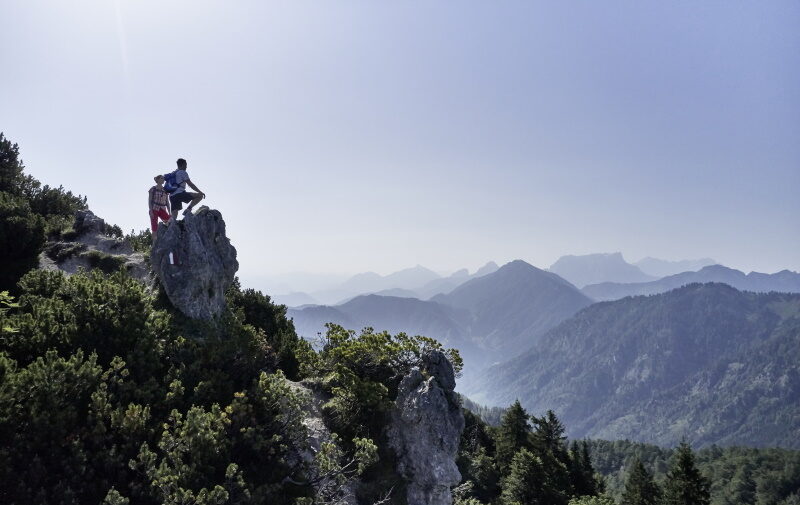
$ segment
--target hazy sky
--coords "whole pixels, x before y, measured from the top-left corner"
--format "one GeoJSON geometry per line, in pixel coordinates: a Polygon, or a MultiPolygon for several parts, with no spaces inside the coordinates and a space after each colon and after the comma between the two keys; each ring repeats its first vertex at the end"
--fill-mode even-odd
{"type": "Polygon", "coordinates": [[[223,215],[240,260],[242,277],[297,271],[385,273],[419,263],[443,271],[520,258],[545,268],[562,254],[622,251],[630,262],[647,255],[671,259],[707,257],[746,271],[800,270],[800,1],[695,2],[340,1],[3,0],[0,21],[0,131],[20,146],[28,171],[45,182],[86,194],[94,212],[126,230],[147,228],[146,193],[155,174],[173,170],[176,157],[188,158],[191,177],[223,215]]]}

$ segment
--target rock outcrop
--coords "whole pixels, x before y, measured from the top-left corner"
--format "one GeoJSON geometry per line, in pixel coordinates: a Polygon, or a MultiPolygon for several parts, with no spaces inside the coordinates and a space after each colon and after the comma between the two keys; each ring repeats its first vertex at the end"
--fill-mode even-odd
{"type": "Polygon", "coordinates": [[[407,501],[409,505],[450,505],[452,501],[451,488],[460,482],[461,476],[455,462],[461,434],[464,427],[464,418],[457,396],[454,392],[455,378],[452,365],[441,351],[432,351],[424,356],[422,366],[414,368],[402,379],[387,433],[390,445],[398,455],[398,472],[407,482],[407,501]]]}
{"type": "Polygon", "coordinates": [[[149,276],[149,268],[147,267],[144,254],[134,251],[130,243],[119,235],[119,228],[114,236],[114,227],[106,224],[104,220],[88,210],[81,210],[76,213],[73,231],[65,233],[59,240],[49,241],[40,257],[39,267],[48,270],[60,270],[68,274],[76,273],[80,269],[90,270],[98,267],[108,274],[122,267],[133,277],[146,282],[149,276]]]}
{"type": "Polygon", "coordinates": [[[238,267],[235,248],[231,244],[225,233],[225,224],[219,211],[209,209],[204,206],[191,215],[179,221],[172,221],[159,226],[151,254],[151,265],[172,304],[187,316],[197,319],[210,319],[220,315],[225,307],[225,292],[231,285],[238,267]]]}

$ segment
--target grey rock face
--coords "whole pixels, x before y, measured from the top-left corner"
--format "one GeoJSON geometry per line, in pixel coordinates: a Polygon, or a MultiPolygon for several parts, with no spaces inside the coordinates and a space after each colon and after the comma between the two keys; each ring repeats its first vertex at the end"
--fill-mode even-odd
{"type": "Polygon", "coordinates": [[[221,314],[225,306],[224,293],[231,285],[238,267],[235,248],[231,244],[225,233],[225,224],[220,213],[203,206],[192,215],[186,217],[181,221],[171,221],[159,226],[151,255],[151,265],[173,305],[186,315],[196,319],[210,319],[221,314]]]}
{"type": "Polygon", "coordinates": [[[451,488],[460,482],[461,476],[455,461],[461,434],[464,427],[464,418],[456,395],[453,391],[455,380],[453,368],[446,356],[437,350],[423,357],[423,369],[416,367],[402,379],[388,431],[389,443],[398,456],[398,470],[407,483],[407,500],[409,505],[450,505],[452,501],[451,488]]]}
{"type": "Polygon", "coordinates": [[[122,255],[132,255],[134,252],[132,247],[124,238],[116,238],[109,235],[109,231],[111,227],[107,225],[103,219],[97,216],[91,210],[81,210],[76,213],[74,228],[78,234],[78,241],[89,246],[90,249],[94,249],[107,254],[122,255]]]}
{"type": "Polygon", "coordinates": [[[105,268],[99,267],[108,273],[123,265],[129,275],[147,284],[151,283],[151,278],[144,254],[134,251],[127,239],[111,236],[112,227],[108,226],[103,219],[87,209],[78,211],[73,225],[76,235],[70,239],[64,239],[49,242],[39,257],[39,268],[47,270],[60,270],[69,276],[81,270],[91,270],[98,267],[97,261],[101,260],[105,261],[105,268]]]}

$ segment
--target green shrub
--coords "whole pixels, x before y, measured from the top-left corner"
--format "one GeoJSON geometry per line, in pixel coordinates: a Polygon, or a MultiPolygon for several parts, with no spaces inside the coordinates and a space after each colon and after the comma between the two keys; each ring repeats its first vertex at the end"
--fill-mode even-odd
{"type": "Polygon", "coordinates": [[[275,368],[275,357],[263,334],[231,313],[219,323],[193,321],[157,307],[153,293],[121,271],[107,277],[98,270],[67,276],[60,272],[33,270],[20,281],[19,307],[0,313],[1,324],[15,329],[0,338],[0,498],[7,503],[99,503],[103,501],[154,504],[189,497],[201,502],[224,491],[232,503],[293,503],[297,497],[310,497],[311,489],[297,454],[305,449],[306,439],[301,402],[305,401],[275,368]]]}
{"type": "Polygon", "coordinates": [[[57,216],[72,219],[78,210],[87,209],[86,198],[75,195],[71,192],[66,190],[61,186],[57,188],[50,187],[49,185],[40,186],[38,181],[25,191],[25,196],[29,201],[33,212],[43,216],[57,216]]]}
{"type": "Polygon", "coordinates": [[[46,252],[47,256],[58,263],[60,263],[85,251],[86,249],[86,245],[81,243],[67,242],[53,242],[47,247],[46,252]]]}
{"type": "Polygon", "coordinates": [[[45,228],[43,219],[32,212],[26,200],[4,192],[0,192],[0,266],[0,290],[7,290],[16,291],[15,285],[22,275],[38,265],[38,257],[45,244],[45,228]]]}
{"type": "Polygon", "coordinates": [[[299,371],[299,365],[296,354],[298,348],[301,344],[301,340],[296,334],[293,323],[286,316],[286,305],[274,305],[269,297],[256,290],[250,289],[241,290],[238,279],[235,279],[234,283],[227,293],[227,298],[233,309],[239,311],[245,323],[253,326],[264,333],[266,341],[276,354],[278,367],[291,379],[297,379],[299,371]]]}
{"type": "Polygon", "coordinates": [[[117,271],[126,263],[127,259],[125,256],[107,254],[97,250],[91,250],[81,254],[81,257],[86,259],[91,267],[99,269],[105,273],[109,274],[117,271]]]}
{"type": "Polygon", "coordinates": [[[131,230],[130,234],[125,235],[125,239],[130,243],[134,250],[134,251],[143,253],[147,256],[149,256],[153,241],[153,236],[150,229],[146,229],[138,232],[131,230]]]}
{"type": "Polygon", "coordinates": [[[323,388],[331,394],[331,399],[324,407],[336,430],[347,440],[363,434],[377,439],[385,422],[384,415],[395,398],[400,380],[415,366],[419,366],[423,355],[430,350],[442,350],[447,354],[454,366],[456,373],[460,372],[463,365],[457,350],[453,349],[444,350],[435,339],[419,336],[411,337],[403,333],[393,336],[386,332],[375,333],[372,328],[365,328],[357,337],[355,332],[334,324],[328,324],[324,347],[318,353],[306,345],[298,347],[301,375],[319,377],[323,388]]]}
{"type": "Polygon", "coordinates": [[[101,381],[102,369],[97,365],[95,356],[85,357],[81,350],[68,358],[59,357],[55,351],[50,351],[23,368],[17,368],[17,363],[0,353],[0,374],[3,386],[0,390],[0,438],[0,479],[2,490],[0,494],[6,503],[79,503],[76,497],[86,482],[91,482],[94,473],[83,443],[75,440],[86,434],[88,408],[93,393],[101,381]]]}

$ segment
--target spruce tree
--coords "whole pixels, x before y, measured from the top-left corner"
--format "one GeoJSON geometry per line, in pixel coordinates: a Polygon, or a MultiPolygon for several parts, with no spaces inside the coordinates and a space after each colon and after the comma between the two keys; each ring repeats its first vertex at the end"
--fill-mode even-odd
{"type": "Polygon", "coordinates": [[[545,498],[542,488],[544,473],[542,462],[536,456],[523,447],[517,452],[509,466],[509,474],[503,479],[500,503],[504,505],[536,505],[549,503],[545,498]]]}
{"type": "Polygon", "coordinates": [[[528,423],[529,416],[517,399],[509,408],[504,415],[501,423],[497,430],[496,441],[496,460],[499,468],[502,474],[506,474],[507,471],[515,454],[522,448],[530,448],[529,439],[530,427],[528,423]]]}
{"type": "Polygon", "coordinates": [[[570,448],[569,455],[569,469],[571,485],[574,496],[593,496],[598,494],[597,483],[594,476],[594,469],[592,465],[588,449],[588,443],[585,441],[573,441],[570,448]]]}
{"type": "Polygon", "coordinates": [[[654,480],[653,475],[649,472],[638,458],[636,458],[628,475],[622,497],[621,505],[659,505],[662,494],[661,490],[654,480]]]}
{"type": "Polygon", "coordinates": [[[695,459],[692,449],[686,442],[682,442],[677,449],[674,459],[666,479],[664,494],[664,505],[710,505],[710,499],[709,482],[699,471],[695,464],[695,459]]]}
{"type": "Polygon", "coordinates": [[[542,418],[534,418],[535,429],[533,434],[534,454],[541,459],[545,473],[545,479],[543,484],[544,502],[553,505],[566,505],[570,496],[574,494],[571,484],[569,464],[570,460],[567,450],[566,441],[564,434],[565,428],[553,411],[549,410],[542,418]]]}
{"type": "Polygon", "coordinates": [[[534,418],[533,422],[536,428],[534,432],[534,442],[537,448],[543,451],[549,451],[562,462],[566,464],[568,460],[568,457],[565,443],[566,439],[564,435],[565,429],[563,425],[556,415],[552,410],[548,410],[542,418],[534,418]]]}

